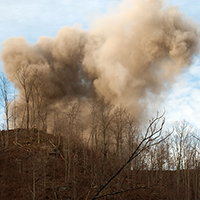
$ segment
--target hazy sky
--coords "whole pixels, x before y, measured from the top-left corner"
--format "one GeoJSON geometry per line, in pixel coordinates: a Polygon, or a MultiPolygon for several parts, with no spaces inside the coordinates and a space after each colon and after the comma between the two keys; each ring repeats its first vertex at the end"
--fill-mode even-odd
{"type": "MultiPolygon", "coordinates": [[[[39,36],[48,36],[55,37],[57,32],[61,27],[79,25],[84,29],[88,29],[91,22],[95,17],[103,15],[117,6],[122,1],[118,0],[57,0],[59,1],[51,0],[41,0],[43,1],[35,0],[0,0],[0,42],[2,43],[6,39],[10,37],[23,36],[32,44],[36,43],[39,36]]],[[[200,58],[198,55],[190,68],[189,68],[178,77],[173,87],[169,89],[168,96],[166,96],[166,102],[162,104],[160,109],[161,111],[164,107],[167,112],[166,117],[168,121],[172,121],[185,119],[200,129],[200,67],[200,58]]],[[[199,0],[171,0],[165,1],[167,5],[177,5],[181,11],[185,13],[185,15],[190,17],[200,24],[200,15],[199,17],[200,4],[199,0]]],[[[2,69],[2,64],[0,61],[0,66],[2,69]]]]}

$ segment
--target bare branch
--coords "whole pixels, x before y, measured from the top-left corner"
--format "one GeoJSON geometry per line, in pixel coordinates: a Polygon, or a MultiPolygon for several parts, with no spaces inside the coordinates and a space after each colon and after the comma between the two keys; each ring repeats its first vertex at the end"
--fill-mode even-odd
{"type": "Polygon", "coordinates": [[[138,156],[145,150],[150,147],[157,144],[161,143],[163,141],[173,133],[171,133],[169,134],[163,138],[160,138],[164,124],[165,120],[163,116],[164,116],[164,113],[160,116],[157,115],[157,117],[151,121],[147,129],[144,137],[132,154],[123,166],[107,181],[99,190],[94,196],[92,199],[96,199],[99,194],[109,185],[112,180],[116,178],[127,165],[138,156]],[[162,121],[159,128],[156,127],[159,125],[161,118],[162,120],[162,121]],[[152,128],[153,126],[153,130],[152,128]],[[153,142],[155,143],[152,143],[153,142]]]}

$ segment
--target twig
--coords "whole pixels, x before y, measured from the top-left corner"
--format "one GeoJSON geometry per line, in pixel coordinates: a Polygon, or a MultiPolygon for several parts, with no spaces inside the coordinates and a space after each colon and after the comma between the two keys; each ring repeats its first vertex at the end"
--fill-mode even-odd
{"type": "Polygon", "coordinates": [[[150,189],[152,187],[157,185],[161,180],[160,178],[156,183],[150,186],[142,186],[134,188],[130,188],[125,190],[123,190],[116,192],[111,193],[102,195],[97,197],[95,197],[95,199],[99,199],[104,197],[109,196],[117,195],[118,194],[127,192],[140,189],[150,189]]]}
{"type": "Polygon", "coordinates": [[[54,145],[53,143],[49,138],[49,142],[53,145],[51,146],[56,147],[55,143],[54,145]]]}
{"type": "Polygon", "coordinates": [[[54,194],[56,199],[58,200],[58,199],[55,189],[54,190],[54,194]]]}
{"type": "MultiPolygon", "coordinates": [[[[66,161],[62,154],[61,153],[59,149],[57,149],[58,152],[61,157],[64,161],[66,161]]],[[[50,145],[51,143],[53,147],[56,147],[55,143],[54,145],[53,143],[49,138],[50,145]]]]}
{"type": "Polygon", "coordinates": [[[14,145],[22,147],[24,146],[19,143],[17,143],[13,142],[14,145]]]}
{"type": "Polygon", "coordinates": [[[85,200],[87,200],[92,188],[93,182],[94,184],[94,178],[91,184],[91,186],[88,192],[85,200]]]}
{"type": "Polygon", "coordinates": [[[59,150],[59,154],[64,161],[66,161],[66,160],[63,156],[59,150]]]}

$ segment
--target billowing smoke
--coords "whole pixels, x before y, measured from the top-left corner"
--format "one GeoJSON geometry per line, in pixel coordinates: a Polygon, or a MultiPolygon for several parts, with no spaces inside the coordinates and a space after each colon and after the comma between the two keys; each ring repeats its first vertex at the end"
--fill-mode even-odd
{"type": "Polygon", "coordinates": [[[186,67],[190,66],[193,58],[198,52],[198,42],[199,36],[196,24],[179,11],[177,7],[166,7],[162,0],[131,0],[122,2],[120,6],[116,10],[100,19],[96,19],[91,26],[90,31],[85,31],[78,27],[63,27],[58,32],[56,38],[46,37],[40,37],[37,43],[33,45],[29,44],[24,38],[19,37],[7,39],[3,44],[2,57],[3,65],[3,69],[10,81],[14,83],[19,90],[21,95],[25,95],[20,80],[24,79],[20,74],[25,72],[26,82],[27,85],[38,84],[41,94],[45,94],[45,98],[49,105],[63,106],[63,102],[70,98],[71,99],[76,98],[86,100],[89,98],[101,98],[110,103],[116,105],[122,105],[130,110],[137,119],[141,119],[144,113],[153,105],[163,99],[162,95],[169,87],[173,82],[174,77],[186,67]]]}

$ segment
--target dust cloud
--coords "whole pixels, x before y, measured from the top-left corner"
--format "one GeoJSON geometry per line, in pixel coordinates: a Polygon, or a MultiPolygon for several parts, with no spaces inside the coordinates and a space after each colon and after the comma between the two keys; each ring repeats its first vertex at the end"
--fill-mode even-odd
{"type": "Polygon", "coordinates": [[[25,38],[20,37],[10,38],[4,41],[1,57],[3,64],[3,69],[6,74],[8,79],[15,84],[18,89],[21,96],[19,100],[24,98],[24,92],[23,83],[32,88],[34,86],[37,90],[40,97],[44,96],[46,103],[50,106],[62,109],[68,99],[77,99],[85,101],[91,98],[100,98],[111,104],[116,106],[121,105],[130,110],[136,119],[140,120],[147,116],[151,109],[155,109],[163,99],[163,95],[173,83],[175,76],[181,73],[183,69],[190,66],[194,57],[198,53],[199,37],[197,25],[183,14],[177,7],[170,6],[166,6],[162,0],[128,0],[121,3],[118,8],[114,10],[103,17],[95,19],[92,23],[89,31],[84,30],[79,27],[64,27],[59,30],[56,37],[54,38],[44,36],[39,38],[37,43],[33,45],[27,42],[25,38]]]}

